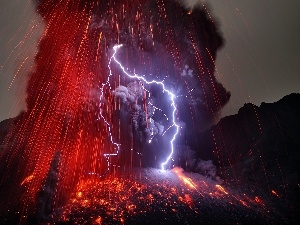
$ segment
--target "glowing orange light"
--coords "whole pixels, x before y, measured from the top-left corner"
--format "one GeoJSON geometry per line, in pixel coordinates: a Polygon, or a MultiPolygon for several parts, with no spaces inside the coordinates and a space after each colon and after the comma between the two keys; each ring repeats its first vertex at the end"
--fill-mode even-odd
{"type": "Polygon", "coordinates": [[[191,188],[195,189],[195,190],[197,189],[196,186],[193,181],[182,173],[182,169],[177,167],[176,167],[171,170],[178,176],[181,181],[183,181],[183,183],[191,188]]]}
{"type": "Polygon", "coordinates": [[[31,175],[27,177],[21,182],[20,186],[21,185],[22,186],[24,184],[31,181],[32,180],[34,176],[32,175],[31,175]]]}
{"type": "Polygon", "coordinates": [[[248,207],[248,206],[245,201],[244,201],[240,199],[239,202],[243,205],[247,207],[248,207]]]}
{"type": "Polygon", "coordinates": [[[191,195],[185,194],[185,198],[187,202],[192,202],[192,198],[189,196],[191,195]]]}
{"type": "Polygon", "coordinates": [[[256,196],[254,200],[255,200],[255,202],[259,204],[264,205],[263,201],[257,196],[256,196]]]}
{"type": "Polygon", "coordinates": [[[277,197],[280,198],[280,197],[275,190],[272,190],[271,193],[277,197]]]}
{"type": "Polygon", "coordinates": [[[180,201],[186,204],[190,207],[192,207],[193,201],[191,197],[189,196],[191,195],[185,194],[184,197],[180,196],[178,198],[180,201]]]}
{"type": "Polygon", "coordinates": [[[100,217],[96,218],[95,223],[97,224],[101,224],[102,220],[103,219],[99,216],[100,217]]]}
{"type": "Polygon", "coordinates": [[[82,192],[77,192],[77,197],[80,198],[82,197],[82,192]]]}
{"type": "Polygon", "coordinates": [[[215,185],[217,189],[227,195],[229,193],[227,192],[226,192],[224,188],[220,185],[216,184],[218,185],[215,185]]]}
{"type": "Polygon", "coordinates": [[[134,210],[136,207],[136,205],[132,204],[127,206],[128,210],[134,210]]]}

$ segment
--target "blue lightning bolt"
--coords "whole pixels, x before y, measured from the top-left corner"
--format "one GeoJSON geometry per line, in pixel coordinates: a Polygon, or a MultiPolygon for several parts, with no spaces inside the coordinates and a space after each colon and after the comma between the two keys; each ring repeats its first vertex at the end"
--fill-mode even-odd
{"type": "MultiPolygon", "coordinates": [[[[161,169],[165,170],[165,166],[169,161],[171,159],[174,152],[174,142],[179,131],[179,126],[180,125],[176,124],[175,117],[175,113],[177,110],[175,103],[175,99],[176,97],[170,90],[166,89],[164,84],[163,81],[158,81],[154,80],[150,81],[146,80],[144,77],[134,73],[132,74],[126,71],[123,65],[117,60],[116,55],[118,51],[122,46],[123,45],[115,45],[113,48],[114,52],[109,61],[108,67],[109,69],[109,74],[108,78],[106,82],[102,84],[102,86],[100,90],[101,95],[100,96],[100,108],[101,110],[101,105],[102,105],[101,101],[103,100],[103,91],[105,86],[108,85],[110,90],[111,90],[110,82],[110,78],[113,74],[112,73],[111,66],[112,60],[117,64],[118,64],[124,74],[130,78],[145,82],[147,84],[155,84],[159,85],[163,88],[163,92],[166,92],[170,97],[171,105],[173,109],[172,114],[172,123],[171,127],[175,127],[176,131],[170,141],[171,151],[167,158],[161,165],[161,169]]],[[[102,116],[102,111],[100,110],[100,117],[104,120],[108,128],[109,133],[111,142],[117,147],[117,152],[113,154],[104,154],[104,156],[108,158],[110,156],[119,154],[118,153],[121,145],[113,141],[113,137],[112,137],[110,125],[103,115],[102,116]]]]}

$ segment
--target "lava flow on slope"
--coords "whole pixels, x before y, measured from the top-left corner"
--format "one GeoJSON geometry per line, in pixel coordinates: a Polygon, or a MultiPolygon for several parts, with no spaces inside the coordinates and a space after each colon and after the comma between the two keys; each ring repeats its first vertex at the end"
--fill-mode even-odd
{"type": "Polygon", "coordinates": [[[208,224],[246,224],[253,222],[260,224],[267,224],[276,222],[274,217],[275,213],[269,209],[267,202],[254,194],[248,195],[224,187],[217,182],[198,174],[190,173],[184,173],[182,169],[177,167],[170,171],[154,169],[135,169],[129,173],[124,173],[124,171],[115,172],[102,179],[98,177],[91,177],[80,181],[68,202],[65,206],[59,209],[59,216],[54,217],[55,224],[208,224]]]}

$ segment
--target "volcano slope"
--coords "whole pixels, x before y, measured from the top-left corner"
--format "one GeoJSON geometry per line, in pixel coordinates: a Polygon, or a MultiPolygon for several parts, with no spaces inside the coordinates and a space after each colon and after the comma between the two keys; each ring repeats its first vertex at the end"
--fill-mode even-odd
{"type": "MultiPolygon", "coordinates": [[[[299,220],[299,142],[299,107],[300,103],[299,94],[292,94],[272,104],[263,104],[259,107],[247,104],[236,115],[224,118],[216,125],[202,135],[202,146],[198,150],[196,157],[200,155],[204,147],[206,152],[213,151],[212,137],[209,136],[221,129],[222,133],[216,136],[216,143],[223,148],[222,152],[228,153],[223,155],[219,164],[216,155],[210,158],[202,154],[202,159],[212,159],[217,168],[206,167],[199,170],[199,165],[210,165],[197,158],[187,161],[186,170],[193,171],[188,173],[178,168],[171,170],[162,170],[151,168],[134,168],[126,166],[116,167],[103,177],[98,174],[88,173],[82,177],[63,204],[58,205],[55,201],[58,167],[59,153],[55,154],[47,178],[40,189],[36,202],[36,206],[28,212],[24,212],[20,200],[30,183],[30,176],[17,186],[14,182],[1,183],[0,206],[0,218],[1,224],[18,224],[26,214],[23,224],[142,224],[254,224],[297,224],[299,220]],[[263,133],[254,130],[257,120],[254,111],[256,111],[262,125],[263,133]],[[238,137],[235,129],[227,129],[232,125],[240,129],[238,137]],[[213,176],[207,170],[217,170],[217,175],[213,176]],[[231,161],[231,166],[225,163],[231,161]]],[[[15,118],[0,122],[1,143],[14,127],[18,120],[22,119],[22,114],[15,118]]],[[[6,175],[3,168],[6,163],[3,156],[0,163],[1,182],[6,175]]],[[[5,147],[1,145],[1,154],[5,156],[5,147]]],[[[10,161],[11,166],[19,162],[10,161]]]]}
{"type": "Polygon", "coordinates": [[[280,214],[269,199],[263,199],[257,195],[259,193],[245,193],[238,189],[232,189],[226,185],[222,185],[211,179],[195,173],[183,173],[180,168],[175,168],[171,171],[164,171],[156,169],[146,168],[148,169],[136,169],[127,174],[120,175],[119,173],[113,174],[102,180],[94,179],[88,179],[81,182],[66,205],[60,209],[61,215],[55,220],[57,224],[158,224],[269,224],[281,224],[285,222],[284,218],[280,214]]]}
{"type": "MultiPolygon", "coordinates": [[[[56,208],[48,215],[48,208],[51,204],[51,195],[40,197],[38,201],[40,208],[28,218],[27,224],[43,224],[48,222],[56,224],[155,224],[266,224],[281,224],[286,222],[274,206],[271,199],[259,197],[257,193],[245,193],[236,188],[231,188],[225,184],[221,184],[211,179],[195,173],[185,173],[177,167],[171,171],[165,171],[149,168],[143,169],[132,169],[130,173],[122,171],[112,173],[103,178],[97,176],[86,178],[79,183],[70,198],[63,207],[56,208]]],[[[10,208],[1,218],[4,224],[17,224],[19,220],[20,211],[10,208]]]]}
{"type": "MultiPolygon", "coordinates": [[[[91,174],[80,181],[70,197],[63,206],[54,207],[52,192],[55,192],[52,181],[56,173],[49,173],[46,184],[42,189],[37,200],[37,205],[26,219],[26,224],[44,224],[48,223],[55,224],[254,224],[284,224],[289,222],[285,216],[280,213],[278,206],[272,197],[260,191],[254,192],[245,187],[231,187],[223,181],[217,181],[196,173],[186,173],[180,168],[175,168],[171,170],[162,170],[150,168],[135,168],[126,170],[122,168],[101,177],[96,174],[91,174]]],[[[18,224],[22,219],[22,209],[15,206],[19,199],[10,199],[1,206],[1,218],[2,224],[18,224]]]]}

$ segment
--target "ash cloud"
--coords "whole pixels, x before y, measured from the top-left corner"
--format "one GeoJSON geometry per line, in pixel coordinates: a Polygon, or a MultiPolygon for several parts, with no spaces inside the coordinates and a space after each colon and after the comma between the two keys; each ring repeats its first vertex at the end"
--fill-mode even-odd
{"type": "MultiPolygon", "coordinates": [[[[113,93],[116,101],[120,100],[123,104],[121,110],[123,111],[123,115],[127,113],[127,117],[129,117],[130,122],[135,132],[136,131],[140,131],[144,133],[146,138],[151,140],[155,135],[162,135],[164,130],[164,126],[160,122],[156,122],[153,118],[156,108],[152,103],[147,101],[144,97],[146,91],[143,84],[140,81],[139,83],[131,82],[126,87],[121,85],[116,88],[113,93]]],[[[133,135],[132,131],[131,133],[132,137],[133,135]]]]}
{"type": "MultiPolygon", "coordinates": [[[[49,24],[49,30],[40,45],[40,51],[36,59],[37,66],[29,81],[27,103],[28,111],[33,111],[37,104],[41,110],[37,113],[40,118],[67,116],[61,136],[68,127],[70,134],[78,133],[83,129],[89,129],[88,139],[93,138],[99,134],[99,130],[105,130],[97,119],[99,99],[96,94],[90,95],[91,91],[99,90],[99,85],[105,81],[109,72],[107,67],[113,44],[120,43],[124,46],[117,57],[128,70],[144,75],[149,80],[164,80],[167,88],[171,90],[178,96],[176,99],[178,123],[185,124],[186,129],[180,131],[182,136],[177,141],[187,143],[192,149],[196,149],[199,135],[216,121],[220,110],[229,100],[230,94],[216,78],[214,74],[217,52],[223,45],[224,41],[218,26],[207,14],[206,10],[199,6],[195,7],[195,1],[161,1],[162,5],[153,0],[148,0],[141,3],[137,0],[115,2],[95,0],[91,1],[73,0],[65,2],[56,0],[52,1],[41,0],[37,1],[37,10],[49,24]],[[67,62],[74,62],[73,67],[68,76],[60,77],[63,66],[67,62]],[[50,117],[45,114],[49,108],[53,109],[50,117]],[[44,68],[44,62],[48,62],[48,67],[44,68]],[[53,15],[60,17],[53,20],[53,15]],[[83,56],[78,61],[78,55],[83,56]]],[[[170,116],[171,110],[168,97],[162,94],[160,88],[154,86],[148,87],[151,94],[147,103],[152,102],[164,113],[159,112],[152,115],[150,106],[142,107],[144,100],[132,92],[131,80],[123,77],[118,81],[116,76],[114,82],[113,92],[106,94],[105,99],[115,97],[121,101],[121,109],[117,111],[112,111],[106,115],[111,115],[114,127],[118,127],[118,118],[121,122],[120,129],[122,133],[121,138],[122,146],[129,150],[132,144],[129,140],[133,139],[133,146],[156,157],[156,165],[167,154],[169,147],[167,141],[172,132],[162,136],[162,129],[166,130],[169,124],[162,123],[165,114],[170,116]],[[149,145],[149,137],[154,141],[149,145]],[[149,117],[148,124],[144,121],[149,117]],[[138,102],[133,103],[138,98],[138,102]]],[[[114,65],[113,72],[117,74],[122,74],[114,65]]],[[[106,137],[106,133],[102,131],[101,136],[106,137]]],[[[107,106],[108,102],[104,102],[102,106],[107,106]]],[[[69,136],[75,140],[74,135],[69,136]]]]}
{"type": "Polygon", "coordinates": [[[193,8],[197,5],[200,4],[199,1],[200,0],[179,0],[179,1],[182,5],[188,9],[192,9],[193,8]]]}

